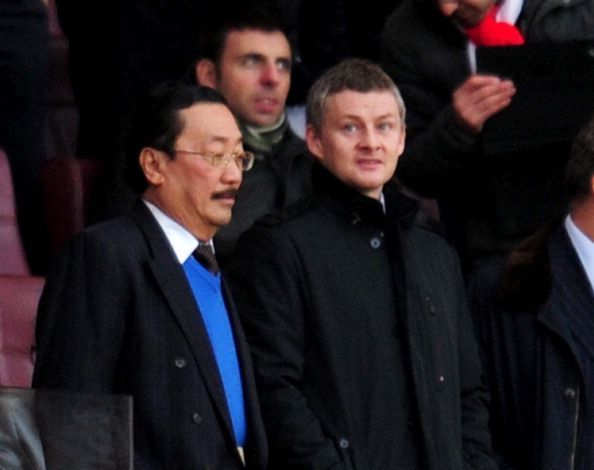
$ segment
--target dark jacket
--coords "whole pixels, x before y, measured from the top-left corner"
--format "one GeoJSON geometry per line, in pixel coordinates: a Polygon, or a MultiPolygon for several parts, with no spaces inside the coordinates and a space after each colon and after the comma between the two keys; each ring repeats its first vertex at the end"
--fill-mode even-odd
{"type": "Polygon", "coordinates": [[[470,305],[478,330],[492,392],[492,430],[494,445],[508,467],[519,470],[534,469],[569,470],[575,468],[593,468],[594,462],[580,462],[577,432],[583,413],[589,414],[592,410],[583,410],[584,380],[579,367],[575,346],[576,339],[591,345],[593,332],[591,327],[584,328],[575,318],[590,318],[594,309],[594,295],[575,251],[562,224],[558,223],[537,234],[511,253],[507,264],[502,258],[486,264],[473,275],[469,287],[470,305]]]}
{"type": "Polygon", "coordinates": [[[218,259],[224,265],[232,253],[236,243],[242,233],[251,227],[256,220],[270,213],[278,212],[306,196],[310,189],[309,175],[313,158],[306,151],[305,142],[288,127],[283,138],[269,153],[258,152],[246,145],[245,150],[255,151],[256,157],[253,168],[243,174],[243,179],[234,208],[231,222],[220,230],[215,237],[215,241],[218,259]]]}
{"type": "Polygon", "coordinates": [[[378,455],[370,455],[370,449],[377,443],[394,443],[401,436],[393,436],[394,430],[374,433],[366,424],[378,407],[391,416],[401,397],[387,397],[378,403],[385,375],[398,374],[397,361],[379,357],[383,342],[392,342],[395,335],[401,340],[403,361],[409,371],[411,427],[420,435],[427,469],[495,468],[489,457],[490,442],[487,430],[487,396],[481,382],[481,372],[472,330],[468,322],[462,283],[455,255],[438,234],[414,225],[415,210],[408,199],[386,188],[386,217],[378,201],[359,195],[316,165],[314,175],[315,198],[306,209],[295,214],[261,221],[241,239],[232,267],[230,279],[252,351],[265,424],[270,442],[273,469],[360,469],[387,468],[369,464],[378,455]],[[395,307],[387,321],[378,324],[377,315],[386,311],[386,305],[395,307]]]}
{"type": "MultiPolygon", "coordinates": [[[[88,392],[132,395],[134,402],[135,469],[139,470],[220,469],[244,469],[238,455],[223,387],[207,333],[188,281],[163,232],[144,204],[139,203],[129,216],[87,229],[74,239],[50,274],[40,303],[37,325],[37,359],[33,382],[34,387],[88,392]]],[[[226,300],[243,378],[248,434],[246,449],[247,468],[264,469],[266,465],[266,446],[247,346],[232,302],[225,288],[226,300]]]]}
{"type": "MultiPolygon", "coordinates": [[[[407,137],[406,148],[399,162],[396,175],[403,184],[426,197],[437,197],[440,201],[445,223],[460,245],[475,255],[507,251],[551,218],[566,211],[566,198],[559,176],[566,159],[562,157],[570,146],[563,142],[555,149],[550,146],[533,151],[486,157],[483,152],[481,137],[470,133],[457,123],[451,103],[454,90],[468,78],[471,72],[468,57],[466,36],[436,8],[434,0],[404,0],[387,21],[382,34],[382,65],[401,90],[407,109],[407,137]]],[[[594,37],[594,3],[589,0],[526,0],[519,24],[528,42],[594,37]]]]}

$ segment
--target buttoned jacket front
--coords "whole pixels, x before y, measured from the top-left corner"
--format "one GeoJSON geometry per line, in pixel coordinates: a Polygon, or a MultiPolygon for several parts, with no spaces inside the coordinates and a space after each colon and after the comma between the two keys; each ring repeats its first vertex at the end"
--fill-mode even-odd
{"type": "MultiPolygon", "coordinates": [[[[377,201],[358,195],[318,167],[314,179],[315,201],[296,214],[261,221],[241,239],[229,277],[252,352],[274,469],[370,469],[367,442],[390,439],[389,435],[363,435],[360,425],[371,407],[377,405],[369,395],[370,384],[393,364],[377,364],[373,352],[384,333],[400,335],[405,346],[403,350],[412,370],[413,402],[418,408],[413,424],[422,436],[429,469],[493,468],[489,455],[489,440],[486,428],[486,396],[480,382],[480,368],[472,331],[468,321],[461,279],[455,256],[440,235],[412,224],[409,200],[386,189],[386,216],[377,201]],[[374,322],[374,312],[385,311],[395,298],[399,330],[374,322]]],[[[392,403],[380,403],[387,409],[392,403]]]]}

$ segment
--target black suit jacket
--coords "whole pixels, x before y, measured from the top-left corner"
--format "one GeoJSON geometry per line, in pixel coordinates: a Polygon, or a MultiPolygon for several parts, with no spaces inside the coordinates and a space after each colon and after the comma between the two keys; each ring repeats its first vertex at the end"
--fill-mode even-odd
{"type": "MultiPolygon", "coordinates": [[[[187,279],[164,234],[144,204],[139,203],[129,216],[87,229],[73,240],[50,274],[40,304],[37,325],[38,354],[33,383],[35,387],[72,390],[86,392],[128,394],[134,398],[135,469],[233,469],[242,467],[237,451],[222,384],[209,339],[187,279]]],[[[266,466],[266,447],[247,346],[226,286],[225,295],[242,372],[248,427],[248,442],[245,448],[248,468],[259,469],[266,466]]]]}
{"type": "Polygon", "coordinates": [[[492,392],[491,426],[494,445],[506,464],[501,468],[568,470],[574,468],[592,468],[593,462],[585,457],[587,446],[582,445],[576,423],[593,411],[587,403],[585,390],[591,382],[587,368],[580,367],[580,350],[593,356],[591,315],[594,310],[594,294],[578,256],[563,225],[560,221],[540,231],[513,251],[508,261],[497,259],[485,264],[471,276],[469,287],[470,304],[479,335],[492,392]]]}

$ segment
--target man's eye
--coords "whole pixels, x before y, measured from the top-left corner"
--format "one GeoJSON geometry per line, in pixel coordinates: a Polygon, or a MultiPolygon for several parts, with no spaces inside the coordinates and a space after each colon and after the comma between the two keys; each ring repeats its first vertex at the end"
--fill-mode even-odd
{"type": "Polygon", "coordinates": [[[394,128],[394,124],[390,122],[383,122],[379,124],[378,124],[377,128],[381,131],[386,131],[390,130],[394,128]]]}
{"type": "Polygon", "coordinates": [[[342,126],[342,130],[347,133],[353,133],[357,130],[357,126],[354,124],[350,123],[342,126]]]}
{"type": "Polygon", "coordinates": [[[282,71],[290,71],[292,67],[291,61],[286,59],[281,59],[283,60],[278,60],[276,64],[277,64],[277,68],[282,71]]]}
{"type": "Polygon", "coordinates": [[[259,64],[260,62],[258,58],[254,56],[247,56],[242,58],[241,63],[244,66],[249,67],[253,67],[259,64]]]}
{"type": "Polygon", "coordinates": [[[210,159],[211,157],[212,164],[216,166],[222,164],[225,158],[225,154],[219,153],[215,153],[217,154],[211,154],[210,159]]]}

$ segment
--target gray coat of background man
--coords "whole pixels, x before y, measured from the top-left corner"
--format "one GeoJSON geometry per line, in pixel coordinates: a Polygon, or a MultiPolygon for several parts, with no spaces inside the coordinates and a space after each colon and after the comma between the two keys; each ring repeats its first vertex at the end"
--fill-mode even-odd
{"type": "Polygon", "coordinates": [[[416,204],[385,184],[392,178],[405,138],[403,102],[395,85],[377,66],[362,60],[347,60],[326,72],[311,88],[307,105],[307,146],[321,164],[314,167],[312,200],[300,210],[260,221],[241,239],[229,273],[252,352],[265,425],[270,445],[272,469],[349,469],[370,470],[403,469],[494,469],[487,426],[487,394],[481,382],[481,369],[468,315],[457,258],[441,236],[415,224],[416,204]]]}
{"type": "Polygon", "coordinates": [[[248,349],[231,299],[221,274],[207,270],[192,255],[198,245],[210,245],[218,228],[228,222],[244,169],[251,167],[251,156],[243,152],[241,134],[223,98],[214,90],[203,87],[165,85],[152,95],[133,123],[128,142],[129,181],[142,198],[128,216],[91,227],[75,238],[51,271],[40,304],[37,326],[38,353],[33,382],[34,387],[91,393],[132,395],[134,407],[134,460],[136,470],[266,468],[266,448],[248,349]]]}

